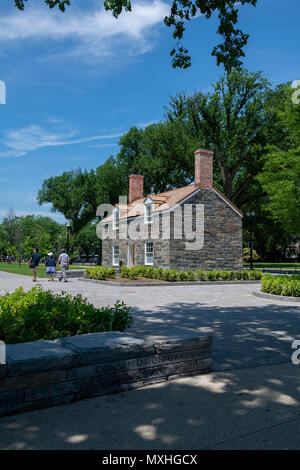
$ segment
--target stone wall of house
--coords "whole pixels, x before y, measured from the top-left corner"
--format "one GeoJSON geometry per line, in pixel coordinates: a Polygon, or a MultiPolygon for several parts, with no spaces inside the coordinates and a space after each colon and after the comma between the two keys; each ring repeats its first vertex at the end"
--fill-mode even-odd
{"type": "Polygon", "coordinates": [[[121,263],[127,267],[128,259],[128,246],[134,243],[135,249],[135,265],[145,265],[145,240],[153,241],[154,245],[154,267],[161,267],[167,269],[169,268],[170,260],[170,239],[161,240],[162,228],[161,215],[159,214],[154,215],[152,224],[145,224],[143,216],[137,219],[128,219],[127,225],[129,232],[134,233],[136,237],[136,240],[126,239],[122,235],[122,228],[126,224],[120,220],[120,230],[113,230],[112,224],[108,224],[107,231],[108,240],[103,240],[102,249],[102,265],[104,266],[111,267],[113,258],[113,245],[119,245],[119,259],[121,263]]]}
{"type": "MultiPolygon", "coordinates": [[[[188,200],[188,203],[193,205],[192,219],[193,221],[193,229],[200,233],[201,227],[201,220],[196,220],[196,205],[200,204],[204,204],[204,243],[203,248],[192,250],[186,249],[186,239],[184,233],[182,240],[173,239],[174,231],[180,231],[182,226],[179,217],[173,216],[175,224],[171,224],[170,259],[170,269],[184,270],[189,269],[195,270],[198,269],[210,270],[214,269],[225,270],[241,270],[243,265],[242,258],[242,217],[233,211],[228,204],[212,191],[208,190],[202,190],[188,200]]],[[[184,206],[180,206],[177,210],[182,211],[184,206]]]]}
{"type": "Polygon", "coordinates": [[[103,266],[112,266],[112,248],[114,244],[119,245],[119,260],[127,267],[128,245],[133,242],[135,246],[135,265],[145,265],[145,240],[154,241],[154,267],[162,267],[168,269],[184,270],[191,269],[195,270],[199,269],[210,270],[214,269],[235,270],[242,270],[242,218],[229,207],[227,203],[211,190],[201,190],[196,194],[188,199],[186,205],[190,205],[191,215],[190,230],[196,231],[198,241],[201,245],[201,234],[203,222],[199,208],[204,206],[204,247],[197,248],[195,244],[191,246],[196,249],[187,249],[186,244],[187,240],[184,226],[183,205],[178,206],[176,210],[165,216],[170,218],[170,238],[166,233],[162,234],[162,226],[166,226],[162,219],[163,214],[155,214],[151,225],[144,224],[144,217],[127,220],[129,232],[135,233],[135,240],[127,239],[122,230],[126,223],[120,221],[120,230],[112,230],[112,223],[107,226],[109,240],[103,240],[103,266]]]}

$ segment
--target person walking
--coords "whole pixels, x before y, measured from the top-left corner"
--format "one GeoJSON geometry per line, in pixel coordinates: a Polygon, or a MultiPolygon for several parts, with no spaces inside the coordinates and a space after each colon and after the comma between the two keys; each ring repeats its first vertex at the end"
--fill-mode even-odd
{"type": "Polygon", "coordinates": [[[46,269],[46,273],[49,277],[48,282],[52,281],[52,282],[54,281],[54,277],[56,274],[56,260],[54,257],[52,252],[51,252],[49,253],[48,254],[49,258],[46,260],[45,265],[46,269]]]}
{"type": "Polygon", "coordinates": [[[60,283],[61,282],[63,278],[64,282],[67,282],[67,274],[66,272],[69,268],[70,260],[68,255],[63,249],[58,259],[57,265],[58,264],[60,264],[61,268],[61,272],[59,278],[60,283]]]}
{"type": "Polygon", "coordinates": [[[38,252],[38,248],[35,248],[33,253],[31,255],[28,264],[31,269],[32,269],[33,275],[33,282],[36,282],[37,280],[37,272],[39,264],[41,260],[41,256],[38,252]]]}

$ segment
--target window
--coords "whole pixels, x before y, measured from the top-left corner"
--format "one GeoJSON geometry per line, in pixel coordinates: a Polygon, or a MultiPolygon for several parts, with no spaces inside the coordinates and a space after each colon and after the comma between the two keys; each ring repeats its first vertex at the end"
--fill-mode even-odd
{"type": "Polygon", "coordinates": [[[116,206],[113,213],[113,229],[119,229],[119,222],[120,212],[118,208],[116,206]]]}
{"type": "Polygon", "coordinates": [[[152,199],[148,198],[145,202],[144,222],[147,224],[151,224],[153,219],[153,203],[152,199]]]}
{"type": "Polygon", "coordinates": [[[145,264],[148,265],[153,265],[154,255],[154,253],[153,242],[145,242],[145,264]]]}
{"type": "Polygon", "coordinates": [[[115,266],[119,266],[119,247],[118,245],[114,245],[113,248],[113,265],[115,266]]]}

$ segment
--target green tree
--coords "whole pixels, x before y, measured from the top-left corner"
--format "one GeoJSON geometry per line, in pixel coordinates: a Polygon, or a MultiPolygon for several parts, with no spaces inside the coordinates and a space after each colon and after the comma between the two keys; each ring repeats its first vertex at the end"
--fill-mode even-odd
{"type": "MultiPolygon", "coordinates": [[[[236,27],[238,20],[238,9],[240,5],[249,5],[256,6],[258,0],[241,0],[238,2],[235,0],[173,0],[169,15],[165,17],[164,21],[166,26],[174,28],[172,35],[176,41],[176,45],[171,51],[172,61],[173,67],[186,68],[190,67],[191,63],[191,58],[188,51],[181,43],[186,27],[186,23],[191,20],[197,15],[201,14],[208,19],[215,13],[218,15],[219,23],[217,32],[223,39],[222,43],[213,48],[212,55],[216,57],[218,65],[223,64],[227,72],[234,68],[238,68],[242,66],[241,58],[245,56],[244,49],[248,41],[249,35],[236,27]]],[[[119,17],[123,10],[128,12],[131,11],[131,4],[130,0],[104,0],[104,6],[106,10],[110,10],[115,18],[119,17]]],[[[65,11],[66,5],[70,5],[70,0],[42,0],[51,8],[58,6],[61,11],[65,11]]],[[[15,4],[20,10],[24,10],[24,0],[15,0],[15,4]]]]}
{"type": "Polygon", "coordinates": [[[259,73],[250,73],[245,70],[239,71],[235,70],[218,81],[211,93],[197,92],[190,96],[180,94],[171,98],[166,110],[165,121],[147,127],[143,130],[132,128],[120,140],[121,150],[117,157],[120,164],[125,166],[126,174],[141,169],[145,177],[145,188],[148,193],[152,187],[157,192],[191,183],[194,178],[194,149],[201,147],[214,150],[214,184],[230,199],[239,206],[246,206],[254,192],[261,197],[264,192],[255,179],[262,167],[267,153],[267,144],[279,141],[284,135],[282,128],[277,125],[278,118],[273,106],[276,96],[281,96],[281,89],[272,90],[267,80],[259,73]]]}
{"type": "Polygon", "coordinates": [[[89,223],[82,229],[78,232],[73,241],[73,247],[80,253],[84,253],[87,257],[92,254],[97,253],[99,245],[99,240],[96,233],[96,224],[89,223]]]}
{"type": "MultiPolygon", "coordinates": [[[[126,170],[125,165],[120,165],[115,157],[110,156],[106,162],[98,167],[95,172],[96,197],[95,204],[96,207],[101,204],[106,203],[114,204],[118,202],[120,195],[126,195],[128,190],[128,176],[126,170]]],[[[95,217],[95,211],[94,213],[94,219],[95,217]]]]}
{"type": "Polygon", "coordinates": [[[13,211],[10,211],[8,215],[0,225],[0,252],[3,254],[10,254],[18,258],[19,262],[24,258],[28,258],[32,253],[34,248],[38,247],[40,253],[44,256],[50,251],[58,253],[65,243],[65,227],[48,217],[29,215],[25,217],[16,217],[13,211]]]}
{"type": "MultiPolygon", "coordinates": [[[[65,11],[65,7],[66,5],[70,5],[70,0],[43,0],[45,4],[46,4],[51,8],[58,6],[59,9],[64,12],[65,11]]],[[[25,5],[24,2],[28,1],[26,0],[15,0],[15,6],[20,10],[24,10],[25,5]]]]}
{"type": "Polygon", "coordinates": [[[214,151],[216,176],[215,185],[221,189],[227,197],[240,206],[246,202],[245,191],[261,169],[267,146],[271,139],[279,139],[281,135],[274,135],[272,129],[274,125],[274,112],[268,108],[268,97],[271,90],[268,81],[259,73],[250,73],[245,70],[240,71],[234,70],[217,82],[212,93],[205,93],[199,92],[190,97],[180,96],[172,99],[167,110],[167,116],[172,121],[182,119],[186,129],[192,136],[199,135],[199,139],[204,147],[214,151]],[[183,108],[183,117],[178,116],[178,110],[183,108]]]}
{"type": "Polygon", "coordinates": [[[65,227],[48,217],[29,215],[28,216],[19,218],[19,222],[23,235],[22,251],[24,258],[29,258],[35,247],[37,247],[42,256],[46,256],[49,251],[51,251],[57,254],[65,244],[65,227]]]}
{"type": "MultiPolygon", "coordinates": [[[[212,55],[217,57],[217,65],[224,64],[225,70],[229,71],[233,68],[239,68],[242,63],[240,59],[245,56],[244,49],[247,43],[249,36],[236,27],[238,20],[238,9],[240,5],[249,5],[256,6],[258,0],[240,0],[240,2],[233,0],[173,0],[169,14],[164,21],[167,26],[174,28],[173,34],[173,38],[177,41],[177,45],[173,48],[171,52],[173,67],[186,68],[190,67],[191,63],[191,58],[188,51],[181,43],[185,29],[185,24],[197,15],[201,14],[208,18],[214,13],[218,13],[219,23],[217,33],[222,36],[223,42],[213,49],[212,55]]],[[[111,10],[114,17],[118,17],[123,11],[131,11],[131,4],[130,0],[105,0],[104,3],[106,10],[111,10]]]]}
{"type": "Polygon", "coordinates": [[[292,91],[290,88],[286,90],[286,96],[284,108],[278,110],[278,115],[285,130],[286,138],[274,145],[269,147],[269,151],[262,172],[258,175],[258,179],[268,196],[266,207],[271,213],[275,219],[281,222],[289,233],[300,236],[300,105],[292,102],[292,91]]]}
{"type": "Polygon", "coordinates": [[[90,172],[79,169],[66,172],[59,176],[50,178],[44,181],[41,189],[38,193],[37,199],[39,204],[50,203],[52,212],[60,212],[66,219],[71,221],[72,227],[72,233],[75,234],[91,220],[95,217],[97,205],[97,199],[96,178],[94,170],[90,172]]]}

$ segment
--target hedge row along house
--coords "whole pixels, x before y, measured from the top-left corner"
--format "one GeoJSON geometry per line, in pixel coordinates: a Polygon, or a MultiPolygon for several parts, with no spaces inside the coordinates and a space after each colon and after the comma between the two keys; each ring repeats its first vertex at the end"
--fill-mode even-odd
{"type": "Polygon", "coordinates": [[[144,195],[144,177],[140,175],[129,175],[129,201],[120,198],[120,203],[115,205],[112,213],[100,222],[102,242],[102,260],[103,266],[113,267],[124,265],[129,267],[142,265],[180,270],[197,269],[210,270],[214,269],[225,270],[242,270],[242,214],[237,207],[213,186],[213,152],[202,149],[195,151],[195,180],[193,184],[158,194],[152,194],[144,195]]]}

